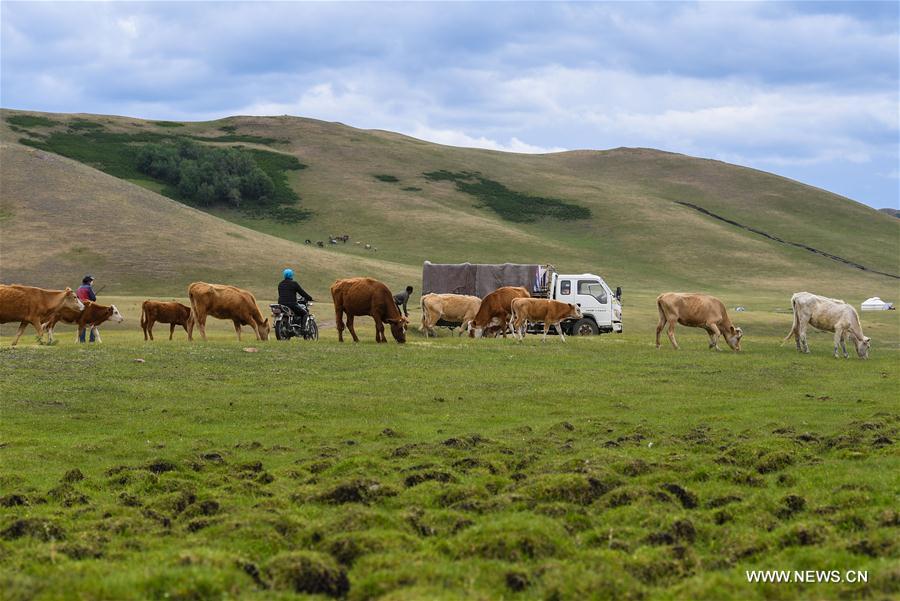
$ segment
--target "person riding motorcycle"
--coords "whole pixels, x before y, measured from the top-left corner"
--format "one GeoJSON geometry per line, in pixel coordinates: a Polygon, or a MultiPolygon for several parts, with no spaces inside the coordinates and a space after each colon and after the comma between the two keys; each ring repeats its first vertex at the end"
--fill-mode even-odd
{"type": "Polygon", "coordinates": [[[283,271],[283,279],[278,285],[278,304],[289,307],[293,311],[295,318],[299,318],[301,329],[305,331],[308,312],[303,305],[298,302],[297,295],[299,295],[308,302],[312,302],[313,298],[293,279],[294,273],[292,269],[288,268],[283,271]]]}

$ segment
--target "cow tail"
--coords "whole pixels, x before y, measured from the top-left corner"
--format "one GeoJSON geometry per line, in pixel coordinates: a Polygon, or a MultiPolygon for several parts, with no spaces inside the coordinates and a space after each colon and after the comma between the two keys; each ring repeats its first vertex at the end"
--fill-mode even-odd
{"type": "Polygon", "coordinates": [[[143,331],[146,327],[148,317],[147,314],[146,302],[142,304],[142,311],[141,313],[140,324],[143,331]]]}
{"type": "Polygon", "coordinates": [[[792,297],[792,327],[789,333],[783,340],[780,346],[782,346],[789,340],[793,337],[798,335],[799,324],[798,323],[798,313],[796,303],[792,297]]]}
{"type": "Polygon", "coordinates": [[[428,333],[426,327],[426,311],[424,301],[424,293],[420,298],[420,308],[422,313],[421,320],[421,328],[423,332],[427,335],[428,333]]]}

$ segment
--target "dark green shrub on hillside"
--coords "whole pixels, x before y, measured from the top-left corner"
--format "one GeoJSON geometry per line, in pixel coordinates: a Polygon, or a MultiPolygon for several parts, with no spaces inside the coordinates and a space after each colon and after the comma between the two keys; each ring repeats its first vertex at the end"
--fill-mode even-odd
{"type": "Polygon", "coordinates": [[[424,177],[432,181],[453,181],[459,191],[472,195],[480,201],[481,205],[491,209],[504,219],[510,221],[528,223],[544,217],[562,220],[574,220],[587,219],[591,217],[590,209],[558,199],[534,196],[513,191],[499,182],[485,178],[477,172],[452,172],[445,170],[423,173],[424,177]]]}
{"type": "Polygon", "coordinates": [[[152,124],[159,127],[172,128],[184,127],[184,124],[176,122],[170,121],[156,121],[152,124]]]}
{"type": "Polygon", "coordinates": [[[39,116],[25,115],[14,115],[6,118],[7,123],[25,128],[32,127],[52,127],[60,124],[60,122],[47,118],[39,116]]]}
{"type": "Polygon", "coordinates": [[[390,183],[395,183],[400,181],[396,176],[385,174],[378,174],[373,176],[380,181],[390,183]]]}
{"type": "Polygon", "coordinates": [[[96,122],[86,120],[82,120],[78,119],[68,123],[68,127],[72,130],[95,130],[104,128],[103,124],[96,122]]]}
{"type": "Polygon", "coordinates": [[[274,182],[256,163],[250,154],[236,149],[209,148],[186,140],[180,140],[174,144],[149,144],[140,149],[137,156],[137,167],[139,171],[174,187],[182,198],[202,206],[223,205],[239,209],[244,205],[274,205],[274,182]]]}

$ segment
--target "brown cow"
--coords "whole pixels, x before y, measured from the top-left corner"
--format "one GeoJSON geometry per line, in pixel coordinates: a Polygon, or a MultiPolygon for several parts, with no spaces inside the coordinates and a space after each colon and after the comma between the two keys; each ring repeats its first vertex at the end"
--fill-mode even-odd
{"type": "Polygon", "coordinates": [[[532,295],[523,287],[516,287],[508,286],[499,288],[484,297],[478,311],[470,324],[469,334],[470,338],[481,337],[490,327],[500,326],[503,337],[506,338],[507,326],[511,312],[511,301],[516,298],[527,298],[532,295]]]}
{"type": "Polygon", "coordinates": [[[347,315],[346,326],[355,342],[359,341],[353,325],[354,317],[368,315],[374,319],[376,331],[376,343],[387,342],[384,332],[384,323],[390,324],[392,335],[398,343],[405,343],[408,320],[402,316],[394,301],[391,291],[383,282],[367,277],[336,280],[330,289],[334,304],[339,341],[343,343],[343,332],[344,328],[343,313],[347,315]]]}
{"type": "Polygon", "coordinates": [[[420,303],[422,311],[422,330],[426,336],[434,333],[434,326],[442,319],[450,324],[461,323],[461,328],[459,333],[460,337],[464,330],[468,330],[468,324],[475,316],[481,304],[481,299],[475,296],[452,294],[440,294],[433,293],[422,296],[420,303]]]}
{"type": "Polygon", "coordinates": [[[676,293],[662,293],[657,299],[659,320],[656,332],[656,347],[660,348],[660,332],[668,324],[667,334],[674,348],[679,348],[674,335],[676,323],[691,327],[698,327],[706,330],[709,336],[709,348],[714,348],[719,352],[718,339],[721,334],[733,350],[741,351],[742,329],[734,326],[727,314],[725,306],[719,299],[706,294],[676,293]]]}
{"type": "Polygon", "coordinates": [[[544,324],[542,342],[544,342],[551,325],[555,327],[561,341],[565,342],[565,337],[561,325],[562,321],[568,319],[580,319],[582,315],[580,308],[575,304],[539,298],[516,298],[511,301],[511,317],[513,332],[519,341],[523,339],[526,322],[536,322],[544,324]]]}
{"type": "Polygon", "coordinates": [[[154,340],[152,329],[156,322],[170,324],[170,335],[169,340],[173,340],[174,328],[180,324],[188,333],[188,325],[191,318],[191,308],[177,302],[168,302],[147,300],[142,303],[141,325],[145,340],[154,340]]]}
{"type": "Polygon", "coordinates": [[[206,319],[208,315],[221,319],[232,320],[237,337],[241,340],[241,326],[248,325],[254,330],[257,340],[267,340],[270,330],[269,319],[263,318],[253,294],[246,290],[232,286],[194,282],[188,288],[193,318],[189,320],[187,330],[189,340],[193,340],[193,325],[197,324],[203,341],[207,340],[205,331],[206,319]]]}
{"type": "Polygon", "coordinates": [[[51,290],[19,285],[0,285],[0,323],[21,322],[12,345],[15,346],[28,324],[32,325],[36,331],[40,342],[43,342],[43,334],[42,317],[48,315],[61,308],[65,307],[80,311],[85,307],[70,288],[63,290],[51,290]]]}
{"type": "Polygon", "coordinates": [[[44,323],[44,327],[47,331],[49,340],[53,343],[53,330],[56,324],[60,322],[71,324],[77,324],[76,341],[80,340],[86,328],[90,326],[98,343],[102,342],[99,331],[96,327],[110,319],[118,323],[124,322],[124,318],[120,313],[115,305],[106,306],[90,301],[83,301],[84,309],[79,311],[63,307],[48,316],[48,320],[44,323]]]}

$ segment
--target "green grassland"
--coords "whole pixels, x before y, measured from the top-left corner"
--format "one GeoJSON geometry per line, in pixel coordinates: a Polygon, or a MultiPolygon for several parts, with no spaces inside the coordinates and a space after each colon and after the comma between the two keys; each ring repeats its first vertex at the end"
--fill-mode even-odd
{"type": "MultiPolygon", "coordinates": [[[[7,347],[12,329],[4,325],[0,358],[0,587],[6,599],[292,599],[308,594],[355,599],[479,598],[484,599],[785,599],[892,598],[900,594],[900,540],[897,378],[900,332],[897,312],[863,313],[863,327],[874,342],[870,361],[833,359],[830,334],[811,334],[812,356],[778,344],[790,327],[790,315],[765,307],[735,316],[747,333],[743,353],[708,351],[704,332],[679,328],[680,351],[653,348],[655,309],[649,296],[626,303],[626,333],[590,339],[467,340],[447,335],[428,340],[411,330],[408,345],[375,345],[371,322],[363,322],[361,344],[337,344],[334,329],[324,329],[320,342],[255,342],[247,331],[239,344],[225,322],[211,324],[211,342],[190,344],[180,329],[172,343],[158,324],[155,343],[144,343],[137,328],[137,298],[113,298],[126,316],[125,324],[104,326],[103,345],[74,345],[72,329],[60,326],[58,345],[7,347]],[[766,585],[746,583],[746,569],[867,570],[868,584],[766,585]]],[[[327,325],[328,305],[313,308],[327,325]]]]}

